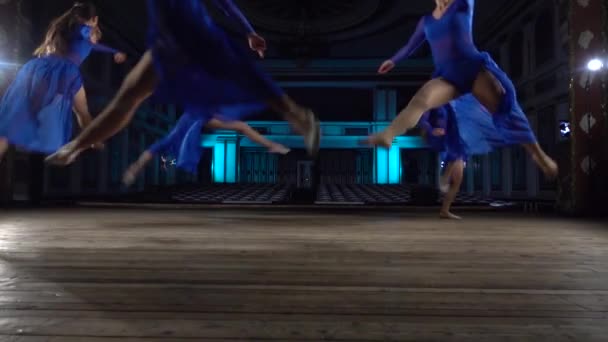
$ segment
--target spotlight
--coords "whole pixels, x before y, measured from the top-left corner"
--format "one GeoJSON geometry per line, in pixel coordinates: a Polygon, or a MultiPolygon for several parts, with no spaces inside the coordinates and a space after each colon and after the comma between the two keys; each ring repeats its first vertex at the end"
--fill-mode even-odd
{"type": "Polygon", "coordinates": [[[571,134],[571,130],[570,123],[567,121],[560,121],[559,128],[561,137],[565,138],[569,138],[571,134]]]}
{"type": "Polygon", "coordinates": [[[604,67],[604,65],[602,61],[600,59],[594,58],[595,59],[591,59],[587,64],[587,69],[590,71],[594,72],[598,71],[604,67]]]}

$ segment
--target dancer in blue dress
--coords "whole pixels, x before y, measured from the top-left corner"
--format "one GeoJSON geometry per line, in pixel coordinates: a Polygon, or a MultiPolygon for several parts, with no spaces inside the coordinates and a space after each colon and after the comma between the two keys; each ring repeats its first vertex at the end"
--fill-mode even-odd
{"type": "Polygon", "coordinates": [[[126,57],[123,53],[97,43],[102,35],[97,25],[98,21],[95,8],[89,4],[77,3],[68,11],[53,21],[48,29],[45,40],[34,53],[37,57],[31,60],[22,67],[4,95],[0,104],[0,162],[8,147],[12,144],[29,151],[48,154],[54,152],[68,141],[72,134],[72,111],[74,111],[81,129],[91,122],[84,86],[79,69],[80,64],[86,59],[92,50],[114,54],[115,62],[122,63],[126,57]]]}
{"type": "MultiPolygon", "coordinates": [[[[421,18],[413,35],[407,44],[394,56],[383,63],[378,72],[382,74],[389,72],[399,61],[412,55],[426,40],[430,45],[436,70],[433,79],[425,84],[414,96],[409,103],[387,129],[370,137],[367,142],[371,145],[390,146],[395,137],[402,134],[416,125],[423,113],[446,104],[450,101],[459,102],[470,102],[464,106],[484,107],[491,113],[497,138],[508,144],[520,144],[528,151],[534,160],[548,178],[554,178],[558,172],[558,166],[540,147],[526,117],[517,101],[515,88],[509,78],[496,64],[487,53],[480,52],[474,44],[472,32],[472,26],[474,7],[474,0],[435,0],[436,8],[432,13],[421,18]],[[466,93],[474,95],[465,98],[466,93]]],[[[463,129],[463,125],[459,122],[461,132],[467,134],[469,129],[463,129]]]]}
{"type": "MultiPolygon", "coordinates": [[[[242,48],[214,23],[202,1],[198,0],[147,0],[150,24],[148,50],[125,80],[117,95],[92,124],[70,143],[48,158],[47,162],[63,165],[71,163],[88,146],[108,139],[129,123],[136,109],[145,99],[154,94],[158,100],[180,105],[188,112],[204,112],[213,107],[220,112],[229,111],[244,116],[246,112],[237,110],[239,106],[263,103],[284,116],[291,124],[295,131],[303,135],[306,148],[311,155],[315,155],[319,147],[319,122],[311,111],[300,106],[288,97],[253,61],[246,50],[242,48]]],[[[267,43],[254,30],[231,0],[215,0],[212,2],[227,15],[237,20],[248,39],[250,48],[263,57],[267,43]]]]}
{"type": "Polygon", "coordinates": [[[439,181],[439,187],[444,196],[440,213],[440,217],[444,219],[455,219],[459,220],[462,218],[451,213],[451,206],[459,191],[462,183],[464,169],[467,156],[465,144],[460,135],[458,128],[454,111],[451,105],[448,104],[425,113],[421,118],[419,125],[426,140],[430,148],[436,152],[440,153],[445,169],[439,181]]]}
{"type": "Polygon", "coordinates": [[[175,158],[177,167],[191,173],[196,173],[202,153],[201,142],[201,129],[214,130],[232,130],[244,135],[254,142],[259,144],[267,148],[269,153],[288,154],[290,149],[280,144],[268,140],[244,122],[227,120],[220,114],[214,114],[212,119],[207,121],[208,115],[200,115],[200,113],[186,112],[181,116],[176,125],[170,133],[162,139],[158,141],[141,154],[137,161],[130,165],[123,175],[123,183],[128,186],[132,185],[141,171],[156,156],[160,154],[161,158],[169,156],[175,158]]]}

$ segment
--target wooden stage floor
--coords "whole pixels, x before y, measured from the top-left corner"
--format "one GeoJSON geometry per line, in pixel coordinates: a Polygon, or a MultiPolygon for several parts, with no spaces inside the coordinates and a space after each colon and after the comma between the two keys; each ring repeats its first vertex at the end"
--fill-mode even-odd
{"type": "Polygon", "coordinates": [[[608,224],[604,223],[505,213],[463,213],[468,219],[459,223],[436,220],[434,212],[407,213],[374,211],[311,212],[284,210],[53,209],[4,211],[0,213],[0,341],[28,342],[193,341],[227,341],[262,340],[287,341],[608,341],[608,224]]]}

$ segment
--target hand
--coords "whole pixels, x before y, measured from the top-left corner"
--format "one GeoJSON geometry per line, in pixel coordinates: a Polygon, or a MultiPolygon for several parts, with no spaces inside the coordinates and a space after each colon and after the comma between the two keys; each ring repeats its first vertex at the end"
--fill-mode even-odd
{"type": "Polygon", "coordinates": [[[251,49],[257,52],[260,57],[260,58],[264,58],[264,54],[267,47],[265,39],[254,32],[255,33],[250,33],[248,36],[248,42],[251,49]]]}
{"type": "Polygon", "coordinates": [[[94,17],[84,23],[86,25],[92,27],[97,27],[98,25],[99,17],[97,16],[94,17]]]}
{"type": "Polygon", "coordinates": [[[442,128],[435,128],[434,130],[433,128],[432,135],[435,136],[444,136],[445,134],[445,130],[442,128]]]}
{"type": "Polygon", "coordinates": [[[378,70],[378,73],[381,74],[385,74],[392,70],[395,66],[395,64],[392,60],[388,60],[384,62],[383,63],[378,70]]]}
{"type": "Polygon", "coordinates": [[[120,64],[124,63],[126,61],[127,57],[125,53],[119,52],[114,55],[114,59],[115,63],[120,64]]]}

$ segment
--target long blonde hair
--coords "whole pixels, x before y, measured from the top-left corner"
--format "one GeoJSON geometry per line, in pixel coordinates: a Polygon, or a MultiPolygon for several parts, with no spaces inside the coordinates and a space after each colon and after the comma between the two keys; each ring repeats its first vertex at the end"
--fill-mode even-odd
{"type": "Polygon", "coordinates": [[[69,42],[73,35],[77,26],[81,25],[97,16],[96,7],[89,3],[75,3],[72,8],[52,21],[48,28],[43,42],[34,52],[34,56],[42,56],[52,54],[64,55],[68,52],[69,42]]]}

